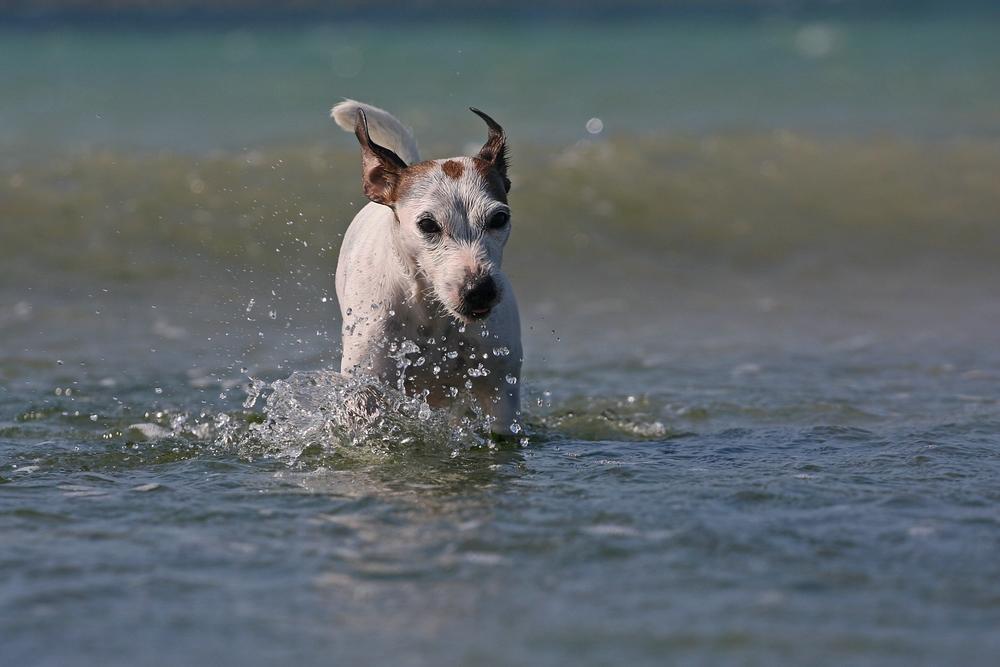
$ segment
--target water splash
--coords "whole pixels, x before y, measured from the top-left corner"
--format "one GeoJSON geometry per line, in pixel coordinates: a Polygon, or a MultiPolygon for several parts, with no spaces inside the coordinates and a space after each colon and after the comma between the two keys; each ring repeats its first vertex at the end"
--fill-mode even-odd
{"type": "Polygon", "coordinates": [[[411,397],[372,377],[355,378],[333,371],[294,372],[289,378],[271,383],[253,380],[248,388],[246,407],[251,408],[265,391],[271,390],[263,408],[264,422],[251,424],[243,440],[241,453],[250,456],[266,455],[289,461],[297,460],[304,455],[337,456],[384,459],[418,446],[425,451],[438,449],[453,453],[476,447],[494,447],[487,418],[470,397],[461,397],[448,408],[432,408],[423,397],[411,397]]]}

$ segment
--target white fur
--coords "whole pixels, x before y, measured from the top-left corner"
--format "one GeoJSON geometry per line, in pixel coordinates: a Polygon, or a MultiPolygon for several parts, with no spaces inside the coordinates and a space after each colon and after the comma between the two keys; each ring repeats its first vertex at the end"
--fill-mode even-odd
{"type": "Polygon", "coordinates": [[[402,123],[390,114],[375,107],[349,99],[346,99],[332,108],[331,115],[340,127],[350,132],[354,132],[358,109],[364,110],[368,120],[370,136],[375,143],[390,149],[400,157],[408,164],[413,164],[420,161],[416,141],[402,123]]]}
{"type": "MultiPolygon", "coordinates": [[[[391,207],[372,202],[363,208],[352,221],[342,243],[336,277],[336,288],[343,318],[343,373],[375,375],[410,394],[424,395],[432,406],[448,405],[456,394],[470,391],[491,419],[493,432],[509,435],[521,432],[519,385],[522,353],[519,314],[511,286],[500,268],[503,248],[510,233],[510,223],[501,229],[486,228],[485,222],[499,212],[510,213],[506,203],[495,198],[472,158],[451,158],[464,167],[460,178],[448,177],[441,167],[445,159],[423,164],[415,184],[391,207]],[[484,321],[474,321],[462,316],[462,287],[476,277],[492,276],[500,297],[484,321]],[[430,215],[444,231],[433,243],[417,226],[417,221],[430,215]]],[[[358,107],[363,109],[368,120],[372,141],[392,150],[408,163],[417,159],[416,143],[400,122],[382,110],[348,100],[333,109],[338,124],[353,131],[358,107]]]]}

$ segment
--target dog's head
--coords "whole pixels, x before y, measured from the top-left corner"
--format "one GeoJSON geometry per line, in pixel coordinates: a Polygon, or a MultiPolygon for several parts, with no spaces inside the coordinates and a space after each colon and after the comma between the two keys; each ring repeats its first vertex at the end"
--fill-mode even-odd
{"type": "Polygon", "coordinates": [[[390,207],[395,213],[401,250],[422,279],[426,281],[437,300],[455,317],[465,322],[485,321],[502,297],[499,275],[503,248],[509,236],[511,215],[506,198],[511,184],[507,177],[506,143],[503,129],[487,115],[473,108],[489,127],[488,140],[477,156],[425,161],[409,166],[392,151],[371,141],[364,111],[358,110],[355,132],[362,149],[364,191],[371,201],[390,207]]]}

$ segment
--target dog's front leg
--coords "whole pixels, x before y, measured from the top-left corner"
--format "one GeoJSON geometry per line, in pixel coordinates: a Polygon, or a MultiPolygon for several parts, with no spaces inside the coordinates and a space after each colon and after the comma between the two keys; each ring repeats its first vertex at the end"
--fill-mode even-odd
{"type": "Polygon", "coordinates": [[[496,434],[510,437],[522,434],[524,430],[524,426],[520,413],[520,393],[518,384],[508,384],[502,375],[498,379],[503,386],[496,386],[496,381],[492,375],[487,380],[473,384],[472,392],[477,402],[486,411],[491,423],[491,431],[496,434]]]}

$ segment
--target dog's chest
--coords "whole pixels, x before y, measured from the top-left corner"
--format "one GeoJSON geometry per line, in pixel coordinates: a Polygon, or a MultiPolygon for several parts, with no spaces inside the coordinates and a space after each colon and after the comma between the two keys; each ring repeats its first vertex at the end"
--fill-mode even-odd
{"type": "Polygon", "coordinates": [[[404,388],[410,393],[419,395],[426,392],[430,402],[446,402],[459,393],[501,372],[503,359],[510,351],[501,345],[497,337],[480,325],[461,325],[452,321],[438,326],[409,326],[401,329],[390,346],[389,354],[404,379],[404,388]],[[401,333],[409,328],[408,336],[401,333]]]}

